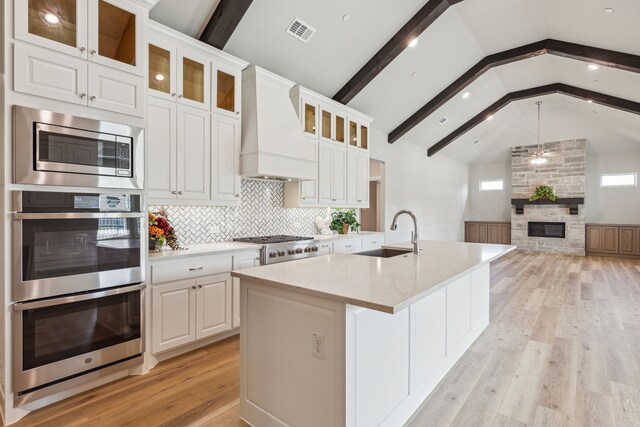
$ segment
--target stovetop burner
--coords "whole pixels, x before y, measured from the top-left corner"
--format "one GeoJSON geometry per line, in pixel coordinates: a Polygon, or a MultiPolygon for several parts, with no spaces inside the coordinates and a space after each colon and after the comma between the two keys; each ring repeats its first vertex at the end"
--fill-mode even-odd
{"type": "Polygon", "coordinates": [[[287,235],[274,235],[272,236],[258,236],[254,237],[234,238],[233,240],[238,242],[260,244],[267,244],[282,243],[307,240],[312,240],[312,237],[293,236],[287,235]]]}

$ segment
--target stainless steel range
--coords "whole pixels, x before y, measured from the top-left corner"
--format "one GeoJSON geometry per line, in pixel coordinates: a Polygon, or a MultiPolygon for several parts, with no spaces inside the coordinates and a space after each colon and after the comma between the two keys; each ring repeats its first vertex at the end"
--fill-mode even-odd
{"type": "Polygon", "coordinates": [[[318,241],[311,237],[307,237],[283,235],[275,235],[273,236],[263,236],[240,238],[233,239],[234,241],[257,244],[263,245],[261,249],[261,264],[263,265],[302,259],[319,255],[318,248],[318,241]]]}

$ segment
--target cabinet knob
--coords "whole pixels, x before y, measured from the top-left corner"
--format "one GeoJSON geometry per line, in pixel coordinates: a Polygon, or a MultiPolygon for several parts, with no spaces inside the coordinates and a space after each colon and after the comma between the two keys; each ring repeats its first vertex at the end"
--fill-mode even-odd
{"type": "Polygon", "coordinates": [[[358,203],[361,203],[363,201],[361,200],[357,200],[358,203]]]}
{"type": "Polygon", "coordinates": [[[238,198],[240,197],[240,194],[235,194],[235,197],[238,198]]]}
{"type": "Polygon", "coordinates": [[[177,191],[172,191],[171,193],[175,195],[177,194],[177,191]]]}
{"type": "Polygon", "coordinates": [[[306,200],[306,197],[302,197],[302,200],[306,200]]]}
{"type": "Polygon", "coordinates": [[[178,195],[182,195],[183,193],[183,191],[178,191],[178,195]]]}
{"type": "Polygon", "coordinates": [[[97,99],[96,96],[91,96],[90,99],[91,101],[95,101],[97,99]]]}
{"type": "Polygon", "coordinates": [[[81,99],[86,99],[87,96],[86,93],[82,93],[79,95],[81,99]]]}
{"type": "Polygon", "coordinates": [[[196,288],[196,286],[194,285],[191,287],[194,291],[196,288]]]}
{"type": "Polygon", "coordinates": [[[86,51],[86,47],[82,46],[84,47],[81,47],[79,48],[80,52],[84,53],[86,51]]]}
{"type": "Polygon", "coordinates": [[[238,115],[241,113],[238,111],[236,111],[235,114],[238,115]]]}
{"type": "Polygon", "coordinates": [[[196,287],[198,287],[200,289],[204,286],[200,284],[196,287]]]}
{"type": "Polygon", "coordinates": [[[179,97],[178,98],[182,99],[183,97],[183,95],[181,94],[177,96],[179,97]]]}
{"type": "Polygon", "coordinates": [[[172,97],[176,97],[177,94],[176,93],[172,93],[171,95],[172,97]]]}
{"type": "Polygon", "coordinates": [[[91,49],[90,52],[91,55],[96,55],[97,53],[98,52],[94,49],[91,49]]]}

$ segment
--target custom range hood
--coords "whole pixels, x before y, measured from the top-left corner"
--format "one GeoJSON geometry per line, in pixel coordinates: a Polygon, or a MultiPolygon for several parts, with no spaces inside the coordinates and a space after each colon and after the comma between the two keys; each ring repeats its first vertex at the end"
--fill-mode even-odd
{"type": "Polygon", "coordinates": [[[317,143],[305,136],[293,102],[290,93],[295,84],[292,82],[256,66],[251,66],[244,70],[242,76],[242,130],[241,175],[246,178],[254,178],[301,181],[317,179],[317,143]]]}

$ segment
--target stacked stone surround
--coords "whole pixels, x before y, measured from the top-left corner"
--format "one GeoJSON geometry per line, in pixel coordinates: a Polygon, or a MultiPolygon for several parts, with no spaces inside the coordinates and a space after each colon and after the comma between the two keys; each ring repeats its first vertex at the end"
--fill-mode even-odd
{"type": "MultiPolygon", "coordinates": [[[[512,148],[512,198],[529,198],[539,185],[546,184],[553,188],[558,198],[585,198],[586,180],[586,139],[546,143],[541,146],[549,155],[546,165],[534,166],[530,162],[538,146],[520,146],[512,148]]],[[[584,206],[580,204],[578,215],[570,215],[568,206],[560,205],[524,205],[524,214],[519,215],[515,214],[515,206],[512,206],[511,222],[512,228],[512,243],[522,250],[585,256],[585,219],[584,206]],[[566,239],[554,238],[528,237],[528,225],[529,221],[554,222],[566,222],[566,239]]]]}

